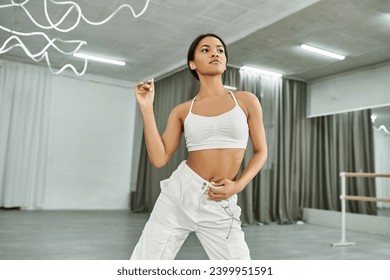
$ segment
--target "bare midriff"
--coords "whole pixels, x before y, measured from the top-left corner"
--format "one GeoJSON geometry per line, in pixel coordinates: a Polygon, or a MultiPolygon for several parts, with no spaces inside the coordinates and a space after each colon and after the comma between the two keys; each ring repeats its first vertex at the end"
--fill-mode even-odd
{"type": "Polygon", "coordinates": [[[230,149],[216,149],[193,151],[189,153],[189,157],[186,163],[192,170],[204,179],[210,182],[216,182],[225,179],[234,180],[236,177],[239,170],[245,153],[245,149],[228,148],[230,149]]]}

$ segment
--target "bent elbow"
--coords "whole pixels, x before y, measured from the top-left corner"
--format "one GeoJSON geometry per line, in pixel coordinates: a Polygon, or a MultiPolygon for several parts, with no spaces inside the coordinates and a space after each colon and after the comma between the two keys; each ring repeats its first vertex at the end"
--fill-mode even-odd
{"type": "Polygon", "coordinates": [[[151,162],[152,166],[159,169],[163,167],[164,165],[165,167],[166,161],[162,160],[151,160],[150,158],[150,164],[151,162]]]}
{"type": "Polygon", "coordinates": [[[265,151],[263,153],[264,160],[267,160],[268,156],[268,151],[266,148],[265,151]]]}
{"type": "Polygon", "coordinates": [[[156,168],[159,169],[163,167],[165,164],[157,163],[153,163],[155,164],[151,164],[156,168]]]}
{"type": "Polygon", "coordinates": [[[255,151],[256,156],[257,155],[259,162],[259,163],[262,167],[263,165],[266,161],[268,157],[268,152],[267,148],[261,150],[255,151]]]}
{"type": "Polygon", "coordinates": [[[262,159],[263,163],[264,164],[267,160],[268,156],[268,152],[266,148],[262,155],[263,157],[263,161],[262,159]]]}

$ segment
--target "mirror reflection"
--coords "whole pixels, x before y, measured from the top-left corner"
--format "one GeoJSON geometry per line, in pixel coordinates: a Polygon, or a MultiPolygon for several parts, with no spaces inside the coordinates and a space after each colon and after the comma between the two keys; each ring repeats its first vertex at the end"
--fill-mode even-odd
{"type": "MultiPolygon", "coordinates": [[[[373,125],[374,144],[375,158],[375,173],[388,173],[390,169],[390,162],[389,158],[390,152],[390,105],[385,107],[375,108],[370,112],[372,112],[371,117],[373,125]]],[[[390,199],[390,180],[387,178],[376,178],[376,194],[377,198],[381,198],[390,199]]],[[[390,202],[377,202],[378,211],[378,215],[382,216],[386,216],[390,217],[390,202]]]]}

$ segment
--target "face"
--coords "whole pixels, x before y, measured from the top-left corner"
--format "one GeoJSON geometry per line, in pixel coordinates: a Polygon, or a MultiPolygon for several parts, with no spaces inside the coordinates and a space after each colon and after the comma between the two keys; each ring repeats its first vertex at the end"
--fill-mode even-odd
{"type": "Polygon", "coordinates": [[[202,39],[198,44],[195,49],[194,54],[194,60],[189,62],[189,65],[192,70],[196,70],[200,75],[219,75],[223,73],[226,69],[226,65],[227,59],[226,60],[225,50],[220,40],[211,36],[209,36],[202,39]]]}

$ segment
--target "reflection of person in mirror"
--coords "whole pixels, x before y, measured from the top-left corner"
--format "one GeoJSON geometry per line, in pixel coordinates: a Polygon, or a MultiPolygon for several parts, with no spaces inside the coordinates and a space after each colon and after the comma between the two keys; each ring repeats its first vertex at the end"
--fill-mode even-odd
{"type": "Polygon", "coordinates": [[[262,168],[267,156],[267,149],[260,102],[253,93],[241,91],[230,92],[223,85],[221,75],[225,72],[228,60],[226,46],[222,39],[212,33],[198,36],[189,48],[187,62],[191,72],[200,83],[200,89],[195,98],[177,106],[171,111],[164,133],[160,136],[156,123],[153,110],[153,104],[155,92],[153,80],[137,84],[135,90],[144,125],[144,132],[147,150],[151,163],[158,168],[166,164],[178,147],[183,132],[189,154],[188,159],[182,162],[168,179],[161,181],[161,192],[130,259],[174,259],[177,253],[190,232],[195,232],[210,259],[250,259],[250,253],[241,228],[240,218],[241,210],[237,203],[237,196],[262,168]],[[249,135],[253,146],[253,155],[241,174],[237,175],[243,160],[249,135]]]}

